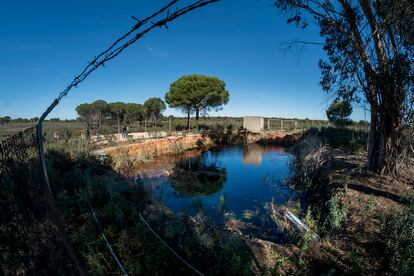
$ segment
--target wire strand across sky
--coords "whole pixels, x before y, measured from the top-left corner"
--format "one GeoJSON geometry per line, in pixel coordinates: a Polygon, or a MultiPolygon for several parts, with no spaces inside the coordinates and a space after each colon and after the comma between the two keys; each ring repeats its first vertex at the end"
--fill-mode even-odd
{"type": "MultiPolygon", "coordinates": [[[[300,30],[286,24],[286,20],[272,5],[271,0],[223,0],[189,14],[173,22],[169,29],[152,32],[111,63],[108,67],[98,71],[77,89],[73,97],[66,98],[49,117],[76,118],[75,107],[81,103],[101,99],[111,102],[120,101],[141,103],[151,96],[163,98],[172,82],[183,75],[196,73],[216,76],[225,81],[230,94],[230,102],[219,112],[210,115],[231,116],[254,115],[281,117],[314,118],[326,119],[323,108],[326,104],[319,84],[320,74],[317,63],[324,55],[320,45],[306,46],[300,56],[282,51],[282,43],[295,39],[310,41],[320,41],[318,29],[300,30]]],[[[131,16],[141,19],[169,2],[161,0],[148,1],[140,0],[136,1],[128,0],[116,5],[108,0],[100,1],[98,6],[90,1],[73,0],[67,3],[46,0],[38,4],[28,0],[23,10],[21,4],[11,1],[3,4],[0,19],[0,116],[25,117],[39,116],[62,89],[93,56],[102,51],[136,22],[131,16]]],[[[166,115],[182,115],[178,110],[168,109],[166,115]]],[[[353,115],[354,119],[363,119],[363,113],[356,110],[353,115]]]]}

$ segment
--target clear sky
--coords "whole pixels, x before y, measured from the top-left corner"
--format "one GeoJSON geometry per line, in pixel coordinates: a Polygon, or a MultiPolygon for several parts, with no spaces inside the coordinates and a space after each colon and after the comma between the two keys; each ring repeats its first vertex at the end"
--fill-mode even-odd
{"type": "MultiPolygon", "coordinates": [[[[321,41],[316,27],[302,30],[286,24],[286,19],[273,7],[271,0],[221,0],[178,19],[169,24],[169,29],[158,29],[151,32],[102,69],[98,70],[67,96],[49,117],[76,118],[75,107],[81,103],[102,99],[108,101],[141,102],[150,97],[163,98],[171,83],[180,76],[195,73],[215,76],[225,81],[230,94],[230,102],[219,112],[211,112],[210,115],[233,116],[252,115],[325,119],[325,109],[331,98],[326,96],[319,85],[320,75],[317,61],[325,56],[320,46],[306,46],[300,54],[284,51],[281,43],[294,39],[321,41]]],[[[67,1],[45,0],[38,1],[26,0],[22,1],[3,1],[0,12],[0,116],[25,117],[39,116],[92,57],[110,45],[113,40],[130,29],[134,22],[131,17],[143,18],[169,1],[159,0],[75,0],[67,1]]],[[[364,112],[355,106],[352,117],[357,120],[364,119],[364,112]]],[[[168,108],[165,114],[181,115],[176,111],[168,108]]]]}

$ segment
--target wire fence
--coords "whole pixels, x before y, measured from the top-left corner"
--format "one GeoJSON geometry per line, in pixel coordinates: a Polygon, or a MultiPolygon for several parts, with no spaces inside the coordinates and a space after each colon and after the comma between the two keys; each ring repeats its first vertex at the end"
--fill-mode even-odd
{"type": "Polygon", "coordinates": [[[287,131],[293,131],[297,129],[298,129],[299,126],[297,120],[287,119],[275,119],[270,118],[266,119],[266,129],[268,130],[287,131]]]}
{"type": "Polygon", "coordinates": [[[110,252],[112,256],[115,260],[120,270],[123,274],[127,276],[128,274],[122,262],[119,258],[111,245],[108,240],[105,234],[104,233],[100,223],[97,217],[95,210],[92,206],[88,197],[86,198],[91,213],[93,217],[95,222],[97,225],[105,244],[110,252]]]}
{"type": "Polygon", "coordinates": [[[51,266],[58,264],[58,268],[69,273],[83,275],[83,267],[65,232],[64,225],[50,196],[49,190],[42,171],[39,153],[38,140],[35,127],[30,127],[1,142],[0,144],[0,234],[1,268],[4,274],[30,274],[37,272],[44,275],[48,271],[56,271],[56,267],[51,266]]]}
{"type": "Polygon", "coordinates": [[[180,260],[191,270],[196,274],[202,276],[204,276],[205,275],[198,270],[192,265],[188,262],[174,250],[156,233],[147,221],[147,220],[144,219],[141,213],[139,213],[139,217],[141,220],[147,227],[150,231],[166,248],[180,260]]]}
{"type": "MultiPolygon", "coordinates": [[[[86,275],[86,270],[73,245],[69,236],[66,232],[63,218],[55,204],[51,187],[49,183],[44,152],[43,121],[47,116],[71,90],[82,82],[92,73],[107,62],[115,58],[128,47],[152,30],[159,27],[168,28],[167,23],[191,11],[219,0],[201,0],[195,1],[181,8],[173,6],[179,1],[175,0],[170,2],[156,12],[142,20],[133,17],[136,23],[130,30],[116,40],[105,50],[91,60],[88,64],[58,96],[42,115],[36,125],[23,130],[16,134],[0,142],[0,248],[1,254],[0,263],[1,275],[30,274],[48,275],[51,271],[55,274],[86,275]]],[[[104,241],[123,273],[128,274],[100,228],[104,241]]],[[[89,206],[97,224],[100,224],[91,205],[89,206]]]]}

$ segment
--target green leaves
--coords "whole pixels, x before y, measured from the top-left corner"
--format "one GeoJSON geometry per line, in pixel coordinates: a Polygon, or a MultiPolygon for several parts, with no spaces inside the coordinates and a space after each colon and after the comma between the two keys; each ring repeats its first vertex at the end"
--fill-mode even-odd
{"type": "Polygon", "coordinates": [[[127,103],[125,108],[126,110],[126,121],[129,123],[131,123],[135,121],[141,121],[145,118],[147,111],[144,105],[135,103],[127,103]]]}
{"type": "Polygon", "coordinates": [[[197,119],[199,115],[200,111],[205,111],[211,108],[218,109],[223,105],[227,104],[229,100],[229,93],[225,88],[225,82],[215,77],[194,74],[184,76],[178,79],[170,85],[170,90],[166,94],[165,99],[169,106],[173,108],[178,108],[189,114],[195,110],[197,119]]]}
{"type": "Polygon", "coordinates": [[[155,125],[157,121],[162,115],[162,113],[166,108],[166,106],[164,102],[159,98],[150,98],[144,102],[144,106],[146,109],[148,118],[155,120],[155,125]]]}
{"type": "Polygon", "coordinates": [[[352,112],[352,107],[349,101],[347,100],[335,100],[329,107],[326,112],[329,121],[334,124],[342,127],[352,121],[349,118],[352,112]]]}

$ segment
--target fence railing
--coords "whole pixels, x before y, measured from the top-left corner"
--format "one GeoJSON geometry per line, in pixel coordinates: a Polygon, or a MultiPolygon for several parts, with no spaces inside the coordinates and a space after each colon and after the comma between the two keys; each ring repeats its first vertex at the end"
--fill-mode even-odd
{"type": "Polygon", "coordinates": [[[265,126],[267,130],[271,130],[288,131],[292,131],[298,129],[298,123],[296,120],[288,119],[273,119],[269,118],[265,120],[265,126]]]}
{"type": "Polygon", "coordinates": [[[187,13],[217,1],[218,0],[200,0],[180,8],[175,5],[177,1],[171,1],[152,15],[140,20],[134,17],[137,21],[132,28],[116,40],[105,50],[93,58],[86,66],[60,94],[53,102],[39,120],[36,126],[28,128],[0,142],[0,249],[1,253],[0,264],[1,274],[37,274],[44,275],[52,273],[56,274],[85,275],[85,270],[66,232],[62,217],[56,207],[48,180],[43,145],[43,135],[42,126],[43,120],[48,114],[70,90],[82,83],[89,75],[109,61],[115,58],[127,48],[149,32],[160,27],[167,27],[167,23],[187,13]]]}

